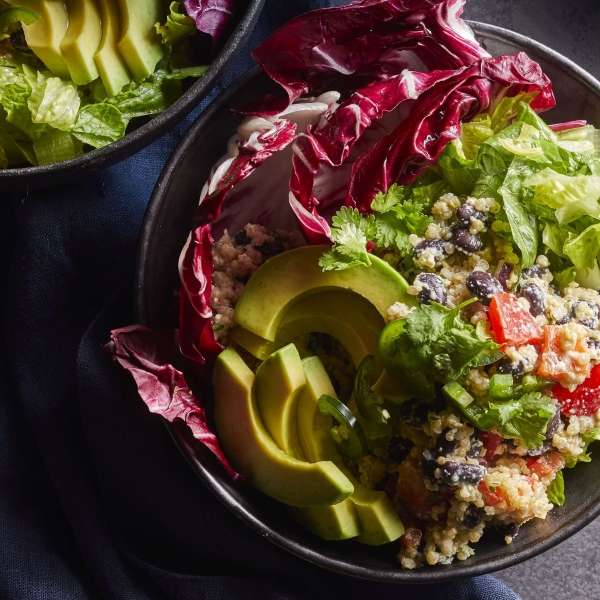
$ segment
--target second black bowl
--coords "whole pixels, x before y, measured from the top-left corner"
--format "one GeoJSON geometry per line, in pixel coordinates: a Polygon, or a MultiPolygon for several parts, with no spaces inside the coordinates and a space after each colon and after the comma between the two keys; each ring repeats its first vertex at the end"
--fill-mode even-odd
{"type": "MultiPolygon", "coordinates": [[[[280,547],[315,564],[348,575],[388,582],[423,583],[478,575],[506,568],[542,553],[575,533],[600,514],[600,459],[566,471],[566,505],[551,511],[546,519],[529,522],[510,546],[486,536],[475,546],[476,554],[465,561],[413,571],[403,571],[396,561],[397,543],[374,548],[351,541],[327,542],[309,533],[291,520],[282,505],[251,488],[234,484],[213,455],[192,436],[186,427],[178,424],[168,426],[174,440],[198,476],[224,504],[244,523],[280,547]]],[[[241,106],[275,89],[272,82],[256,69],[232,86],[209,107],[187,133],[173,154],[157,184],[147,212],[140,241],[137,280],[136,306],[139,322],[150,327],[160,327],[178,281],[177,265],[179,253],[189,233],[192,215],[198,203],[200,192],[214,163],[223,153],[241,118],[230,113],[232,106],[241,106]]],[[[585,118],[596,127],[600,126],[600,83],[569,60],[548,48],[525,37],[497,27],[472,22],[477,37],[492,55],[511,54],[523,50],[539,63],[553,82],[558,106],[544,115],[551,123],[585,118]]]]}

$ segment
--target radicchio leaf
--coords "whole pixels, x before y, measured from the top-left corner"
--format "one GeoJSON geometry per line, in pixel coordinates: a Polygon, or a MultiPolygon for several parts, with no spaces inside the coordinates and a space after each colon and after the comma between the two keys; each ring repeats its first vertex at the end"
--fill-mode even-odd
{"type": "Polygon", "coordinates": [[[213,239],[211,233],[212,224],[219,215],[227,194],[234,185],[245,179],[270,157],[290,144],[294,139],[296,125],[285,119],[278,119],[273,127],[251,135],[249,140],[238,147],[238,155],[222,164],[216,171],[208,185],[206,193],[194,216],[195,226],[181,255],[179,268],[182,285],[180,311],[180,350],[197,368],[202,369],[208,359],[214,358],[223,348],[216,340],[210,319],[212,315],[211,298],[213,263],[213,239]]]}
{"type": "Polygon", "coordinates": [[[539,92],[530,105],[539,112],[551,108],[555,103],[551,83],[538,64],[521,51],[517,55],[483,59],[467,68],[457,71],[454,77],[444,80],[418,99],[409,116],[390,134],[361,156],[354,164],[346,204],[356,206],[362,211],[368,211],[372,200],[379,191],[385,191],[394,183],[405,185],[415,180],[427,167],[433,163],[448,142],[459,137],[461,121],[470,119],[488,108],[494,99],[494,91],[500,89],[504,96],[513,96],[523,92],[539,92]]]}
{"type": "Polygon", "coordinates": [[[111,340],[105,347],[111,356],[132,375],[136,382],[139,394],[151,412],[158,414],[170,422],[180,419],[189,427],[195,437],[215,455],[230,475],[235,480],[241,477],[231,466],[224,454],[216,436],[209,428],[206,413],[198,398],[189,387],[183,372],[174,367],[171,363],[177,359],[178,352],[175,344],[162,334],[140,325],[135,325],[111,331],[111,340]]]}
{"type": "Polygon", "coordinates": [[[547,125],[551,130],[557,133],[567,130],[583,127],[587,125],[587,120],[577,120],[573,121],[556,124],[547,125]]]}
{"type": "Polygon", "coordinates": [[[215,45],[219,45],[226,31],[235,18],[236,0],[182,0],[188,15],[196,21],[196,26],[199,31],[209,34],[213,39],[215,45]]]}
{"type": "MultiPolygon", "coordinates": [[[[476,41],[467,25],[460,18],[465,0],[364,0],[339,7],[311,11],[288,22],[253,51],[252,55],[270,77],[287,91],[290,102],[305,94],[317,94],[327,89],[334,89],[341,92],[357,89],[375,81],[382,81],[395,76],[404,70],[455,69],[489,55],[476,41]]],[[[273,110],[273,105],[269,104],[268,110],[273,110]]]]}

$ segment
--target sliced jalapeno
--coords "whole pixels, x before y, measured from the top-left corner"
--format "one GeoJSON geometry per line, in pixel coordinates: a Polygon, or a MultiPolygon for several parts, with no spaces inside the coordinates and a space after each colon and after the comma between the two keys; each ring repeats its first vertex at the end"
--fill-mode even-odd
{"type": "Polygon", "coordinates": [[[393,411],[393,406],[388,406],[391,404],[385,397],[380,394],[372,392],[371,386],[378,374],[377,371],[376,358],[372,355],[367,355],[361,362],[357,370],[354,387],[354,392],[357,409],[362,417],[371,422],[383,424],[387,424],[391,418],[393,411]]]}
{"type": "Polygon", "coordinates": [[[38,14],[26,8],[15,7],[11,7],[0,12],[0,34],[4,34],[7,33],[11,25],[18,22],[22,22],[26,25],[30,25],[40,18],[38,14]]]}
{"type": "Polygon", "coordinates": [[[320,412],[324,414],[332,416],[338,424],[331,429],[330,433],[339,454],[352,461],[356,461],[365,455],[368,449],[366,436],[362,428],[350,410],[341,402],[336,398],[327,394],[323,394],[319,399],[318,403],[320,412]]]}

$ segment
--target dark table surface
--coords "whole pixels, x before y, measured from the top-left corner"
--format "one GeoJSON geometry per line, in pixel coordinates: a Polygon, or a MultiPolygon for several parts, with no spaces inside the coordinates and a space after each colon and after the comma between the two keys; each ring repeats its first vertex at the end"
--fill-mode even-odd
{"type": "MultiPolygon", "coordinates": [[[[465,15],[467,19],[485,22],[511,29],[538,41],[563,54],[600,79],[600,0],[467,0],[465,15]]],[[[596,520],[581,532],[552,550],[530,561],[495,574],[502,581],[514,589],[525,600],[578,600],[600,598],[600,520],[596,520]]]]}

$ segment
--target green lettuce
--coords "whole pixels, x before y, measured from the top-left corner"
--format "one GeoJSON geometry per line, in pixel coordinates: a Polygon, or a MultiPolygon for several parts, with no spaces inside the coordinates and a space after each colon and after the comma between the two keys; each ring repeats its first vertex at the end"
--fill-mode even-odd
{"type": "Polygon", "coordinates": [[[600,440],[600,428],[593,428],[579,435],[584,443],[582,453],[576,456],[570,456],[566,457],[566,467],[571,468],[580,462],[591,462],[591,454],[588,450],[589,446],[592,442],[600,440]]]}
{"type": "Polygon", "coordinates": [[[182,13],[179,1],[170,3],[169,13],[165,24],[155,23],[156,32],[162,37],[162,43],[170,48],[185,37],[194,35],[197,32],[195,20],[187,15],[182,13]]]}
{"type": "Polygon", "coordinates": [[[548,488],[547,491],[548,500],[554,504],[558,506],[563,506],[565,501],[564,482],[563,472],[559,470],[556,474],[555,478],[548,488]]]}

